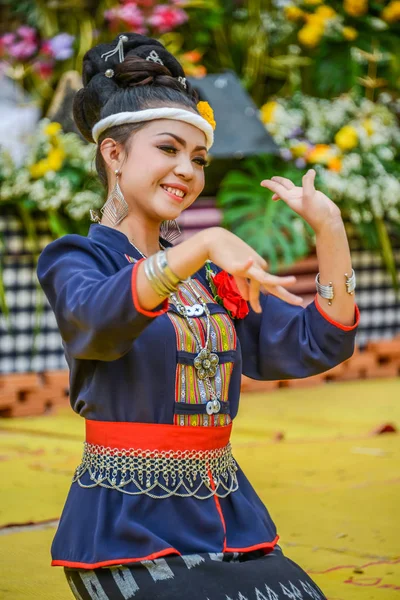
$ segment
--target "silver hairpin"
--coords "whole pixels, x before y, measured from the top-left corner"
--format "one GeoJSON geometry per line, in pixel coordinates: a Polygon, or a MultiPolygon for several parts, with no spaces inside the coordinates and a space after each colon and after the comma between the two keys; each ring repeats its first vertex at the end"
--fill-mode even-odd
{"type": "Polygon", "coordinates": [[[109,57],[113,56],[114,54],[119,53],[119,61],[120,63],[124,61],[124,58],[123,43],[128,41],[128,37],[125,35],[119,35],[119,40],[116,47],[114,49],[104,53],[101,56],[101,58],[105,57],[104,61],[107,61],[109,57]]]}
{"type": "Polygon", "coordinates": [[[186,81],[186,77],[178,76],[178,80],[185,88],[186,90],[187,86],[186,81]]]}
{"type": "Polygon", "coordinates": [[[152,50],[148,56],[147,55],[146,60],[151,61],[164,65],[163,61],[160,58],[158,54],[155,50],[152,50]]]}

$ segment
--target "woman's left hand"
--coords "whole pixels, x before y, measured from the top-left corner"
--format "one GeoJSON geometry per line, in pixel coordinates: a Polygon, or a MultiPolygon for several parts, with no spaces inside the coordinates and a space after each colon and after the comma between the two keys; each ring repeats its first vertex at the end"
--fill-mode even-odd
{"type": "Polygon", "coordinates": [[[275,176],[270,179],[263,180],[260,185],[269,189],[275,193],[271,199],[275,201],[282,199],[293,210],[304,219],[313,229],[317,233],[327,222],[341,217],[341,212],[337,205],[324,194],[314,188],[314,182],[316,174],[315,169],[310,169],[302,178],[303,187],[297,187],[291,180],[279,176],[275,176]]]}

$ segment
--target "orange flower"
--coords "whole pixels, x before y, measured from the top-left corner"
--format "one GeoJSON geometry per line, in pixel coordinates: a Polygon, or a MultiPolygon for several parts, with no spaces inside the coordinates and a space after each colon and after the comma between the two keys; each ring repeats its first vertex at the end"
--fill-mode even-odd
{"type": "Polygon", "coordinates": [[[313,148],[305,155],[305,159],[310,163],[316,163],[327,164],[334,156],[334,152],[330,145],[322,144],[316,144],[314,148],[313,148]]]}
{"type": "Polygon", "coordinates": [[[340,158],[338,157],[334,157],[328,161],[327,165],[329,170],[340,172],[342,167],[342,162],[340,158]]]}
{"type": "Polygon", "coordinates": [[[208,102],[204,101],[201,101],[197,103],[197,108],[200,114],[212,127],[214,131],[216,127],[216,123],[214,117],[214,112],[208,102]]]}
{"type": "Polygon", "coordinates": [[[202,55],[200,52],[196,50],[192,50],[183,54],[182,57],[184,60],[195,63],[200,61],[202,57],[202,55]]]}

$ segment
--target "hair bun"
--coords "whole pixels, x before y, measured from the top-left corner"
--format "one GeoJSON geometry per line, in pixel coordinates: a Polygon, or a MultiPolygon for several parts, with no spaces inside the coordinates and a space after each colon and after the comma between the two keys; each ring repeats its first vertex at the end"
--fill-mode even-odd
{"type": "MultiPolygon", "coordinates": [[[[80,131],[87,141],[93,141],[91,132],[93,127],[102,117],[102,110],[105,106],[116,93],[130,87],[141,86],[150,83],[175,89],[182,92],[182,80],[180,84],[178,78],[185,78],[184,70],[178,61],[158,40],[134,33],[122,33],[110,43],[99,44],[86,52],[83,58],[82,72],[83,88],[77,92],[74,99],[73,112],[75,121],[80,131]],[[106,71],[111,69],[114,73],[113,77],[105,76],[106,71]],[[149,61],[148,68],[144,61],[149,61]],[[120,61],[122,55],[124,60],[120,61]]],[[[196,101],[196,93],[188,83],[184,83],[187,95],[196,101]]]]}
{"type": "Polygon", "coordinates": [[[85,53],[83,60],[82,75],[84,86],[88,85],[92,78],[99,73],[104,74],[107,69],[113,69],[120,63],[118,51],[111,55],[109,53],[116,50],[122,36],[128,39],[122,43],[124,57],[135,55],[150,61],[158,62],[157,56],[170,71],[173,77],[185,76],[184,72],[179,62],[165,48],[158,40],[134,33],[122,33],[110,43],[99,44],[85,53]]]}

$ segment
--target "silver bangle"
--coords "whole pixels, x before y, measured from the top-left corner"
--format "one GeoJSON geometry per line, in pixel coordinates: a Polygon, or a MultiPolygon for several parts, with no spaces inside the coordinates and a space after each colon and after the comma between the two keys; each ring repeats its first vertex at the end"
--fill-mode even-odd
{"type": "Polygon", "coordinates": [[[144,270],[147,278],[154,291],[161,297],[165,297],[169,295],[169,291],[166,289],[157,276],[155,272],[154,265],[154,257],[152,256],[144,261],[144,270]]]}
{"type": "Polygon", "coordinates": [[[175,293],[181,281],[169,268],[165,254],[165,251],[159,251],[158,253],[145,260],[144,265],[145,274],[154,290],[160,297],[166,297],[173,293],[175,293]]]}
{"type": "Polygon", "coordinates": [[[331,305],[334,298],[334,290],[332,282],[328,282],[330,283],[328,285],[324,285],[320,284],[319,280],[319,276],[320,274],[318,273],[315,279],[317,292],[322,297],[328,299],[328,304],[331,305]]]}
{"type": "Polygon", "coordinates": [[[350,277],[349,278],[347,273],[345,273],[346,280],[345,283],[346,287],[346,291],[351,295],[352,295],[356,287],[356,279],[354,269],[352,269],[352,273],[350,277]]]}
{"type": "MultiPolygon", "coordinates": [[[[332,301],[334,298],[334,288],[332,282],[327,285],[320,284],[319,279],[319,273],[318,273],[315,280],[318,294],[322,297],[328,299],[328,304],[332,306],[332,301]]],[[[356,287],[356,279],[354,269],[352,269],[352,273],[350,277],[345,272],[345,284],[347,293],[352,295],[356,287]]]]}
{"type": "Polygon", "coordinates": [[[168,276],[165,267],[166,261],[165,256],[163,252],[159,252],[156,256],[156,264],[158,268],[158,276],[161,282],[169,291],[169,293],[175,293],[180,282],[179,278],[172,281],[168,276]]]}

